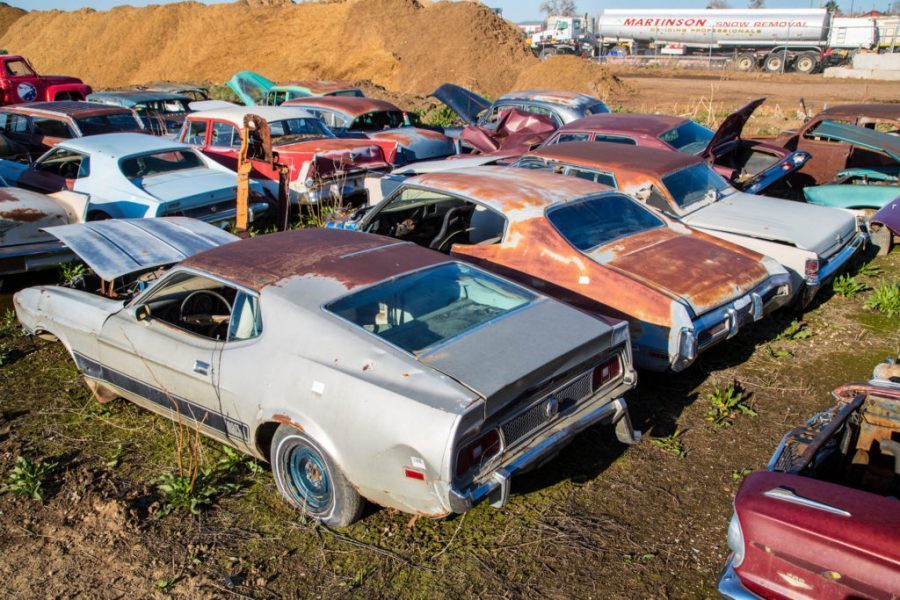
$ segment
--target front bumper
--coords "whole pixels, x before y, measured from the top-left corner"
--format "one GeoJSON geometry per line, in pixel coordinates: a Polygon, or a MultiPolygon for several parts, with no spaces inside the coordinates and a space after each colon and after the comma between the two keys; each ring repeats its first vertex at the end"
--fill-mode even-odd
{"type": "Polygon", "coordinates": [[[297,180],[291,182],[289,189],[292,203],[298,203],[302,205],[324,205],[345,206],[349,204],[361,204],[353,201],[364,196],[368,197],[365,181],[366,171],[339,177],[333,180],[317,181],[313,182],[297,180]]]}
{"type": "Polygon", "coordinates": [[[633,429],[624,398],[619,397],[598,407],[593,407],[589,404],[558,423],[545,438],[529,447],[505,465],[499,468],[481,481],[461,490],[451,487],[449,494],[449,502],[451,510],[456,513],[462,513],[489,497],[492,506],[498,508],[504,506],[508,501],[512,477],[540,464],[563,448],[580,432],[598,423],[615,423],[617,438],[624,443],[638,443],[641,434],[633,429]]]}
{"type": "Polygon", "coordinates": [[[824,265],[820,265],[818,273],[813,277],[806,276],[803,300],[803,306],[809,303],[822,288],[834,279],[837,274],[846,268],[853,258],[866,247],[869,237],[866,232],[860,230],[853,239],[827,261],[824,265]]]}
{"type": "Polygon", "coordinates": [[[721,573],[717,582],[717,591],[725,598],[736,600],[762,600],[759,596],[748,590],[743,584],[734,570],[733,563],[733,555],[730,554],[724,563],[721,573]]]}
{"type": "Polygon", "coordinates": [[[0,276],[52,268],[62,263],[73,259],[74,255],[68,248],[59,241],[51,241],[32,244],[24,244],[6,247],[0,247],[0,276]]]}

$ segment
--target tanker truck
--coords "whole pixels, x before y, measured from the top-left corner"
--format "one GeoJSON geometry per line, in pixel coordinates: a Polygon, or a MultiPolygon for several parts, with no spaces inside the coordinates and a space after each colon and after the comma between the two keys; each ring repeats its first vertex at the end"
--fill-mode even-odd
{"type": "Polygon", "coordinates": [[[852,54],[861,50],[872,51],[878,49],[878,29],[873,18],[838,18],[824,9],[713,9],[701,10],[679,9],[607,9],[602,12],[597,24],[597,38],[602,54],[701,54],[730,57],[733,68],[743,71],[762,69],[769,72],[795,71],[802,73],[812,73],[826,66],[835,66],[848,61],[852,54]]]}

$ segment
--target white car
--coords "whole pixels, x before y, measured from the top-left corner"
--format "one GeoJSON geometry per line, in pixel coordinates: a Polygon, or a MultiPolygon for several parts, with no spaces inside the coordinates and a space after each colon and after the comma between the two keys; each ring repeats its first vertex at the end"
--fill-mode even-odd
{"type": "MultiPolygon", "coordinates": [[[[0,159],[0,174],[10,183],[23,188],[47,194],[68,190],[86,195],[88,199],[87,220],[114,218],[138,218],[168,216],[184,216],[219,224],[234,221],[236,213],[237,175],[186,144],[149,135],[133,133],[114,133],[67,140],[58,144],[30,165],[0,159]]],[[[269,205],[259,184],[251,183],[250,220],[267,210],[269,205]]]]}

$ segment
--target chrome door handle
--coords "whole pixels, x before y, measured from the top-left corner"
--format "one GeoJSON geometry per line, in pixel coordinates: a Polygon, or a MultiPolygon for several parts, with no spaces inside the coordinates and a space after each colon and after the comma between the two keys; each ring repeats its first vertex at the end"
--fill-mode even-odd
{"type": "Polygon", "coordinates": [[[209,370],[210,366],[208,363],[202,361],[196,360],[193,368],[194,372],[205,376],[209,374],[209,370]]]}
{"type": "Polygon", "coordinates": [[[800,496],[791,490],[784,487],[777,487],[767,491],[763,495],[770,498],[787,502],[830,513],[836,515],[850,517],[851,513],[843,509],[800,496]]]}

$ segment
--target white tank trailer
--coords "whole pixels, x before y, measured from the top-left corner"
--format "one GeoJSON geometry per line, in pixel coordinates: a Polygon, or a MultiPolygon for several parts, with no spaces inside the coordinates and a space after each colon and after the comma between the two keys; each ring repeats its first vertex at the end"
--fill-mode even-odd
{"type": "Polygon", "coordinates": [[[760,68],[772,72],[793,71],[809,73],[845,62],[857,51],[878,51],[878,28],[875,19],[835,17],[825,9],[713,9],[706,10],[634,9],[603,10],[597,22],[597,39],[602,53],[637,54],[657,53],[666,54],[708,54],[731,57],[734,69],[746,71],[760,68]]]}

